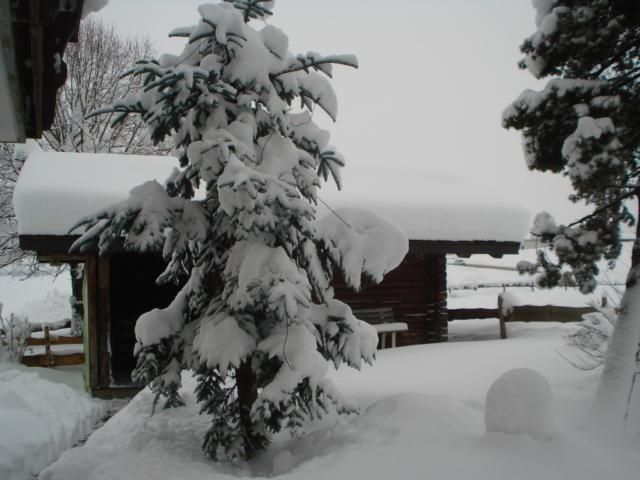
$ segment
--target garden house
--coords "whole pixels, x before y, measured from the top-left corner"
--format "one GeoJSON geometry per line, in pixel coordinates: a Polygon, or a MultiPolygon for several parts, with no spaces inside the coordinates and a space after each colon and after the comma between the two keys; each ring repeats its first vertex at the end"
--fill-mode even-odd
{"type": "MultiPolygon", "coordinates": [[[[164,267],[160,255],[144,255],[117,249],[102,257],[95,251],[71,254],[68,249],[77,236],[69,233],[69,228],[81,217],[125,198],[131,188],[149,179],[164,180],[176,164],[175,159],[166,157],[34,151],[28,158],[16,187],[15,208],[19,223],[20,244],[23,249],[36,252],[41,261],[82,266],[74,278],[74,296],[82,298],[86,357],[85,378],[88,390],[98,396],[127,395],[136,387],[131,384],[130,374],[135,365],[133,354],[135,322],[139,315],[153,308],[168,306],[178,287],[155,285],[155,279],[164,267]]],[[[368,169],[366,175],[352,166],[351,179],[345,176],[343,192],[329,188],[320,190],[319,215],[339,215],[340,208],[352,207],[367,208],[392,221],[409,239],[409,251],[403,262],[378,285],[366,285],[358,292],[349,291],[339,277],[334,284],[336,297],[349,303],[353,309],[383,309],[390,313],[394,321],[406,323],[409,328],[398,335],[398,346],[447,340],[446,253],[465,257],[475,254],[505,255],[517,253],[529,223],[529,213],[521,208],[503,205],[501,199],[478,193],[471,183],[444,175],[394,171],[383,173],[368,169]]]]}

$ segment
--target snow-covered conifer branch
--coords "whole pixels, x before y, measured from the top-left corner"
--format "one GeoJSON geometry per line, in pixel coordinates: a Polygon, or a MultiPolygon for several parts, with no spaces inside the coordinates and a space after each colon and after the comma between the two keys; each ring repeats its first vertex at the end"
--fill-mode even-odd
{"type": "Polygon", "coordinates": [[[640,119],[640,77],[638,73],[640,54],[640,17],[635,3],[607,0],[588,0],[581,2],[556,0],[534,2],[538,11],[536,32],[524,41],[521,50],[525,56],[520,65],[539,78],[554,76],[541,92],[525,91],[503,113],[503,126],[522,130],[525,158],[530,169],[559,171],[568,176],[574,189],[571,200],[585,202],[594,209],[591,213],[565,226],[549,223],[537,233],[551,245],[559,261],[553,263],[540,254],[537,264],[526,266],[526,271],[540,270],[539,284],[551,287],[563,282],[564,266],[568,268],[582,292],[594,289],[598,261],[604,259],[614,263],[621,251],[621,226],[635,227],[635,241],[626,290],[607,354],[601,383],[596,396],[593,418],[598,429],[621,430],[629,407],[628,403],[634,386],[635,370],[640,341],[640,325],[637,300],[640,282],[640,227],[627,200],[639,201],[640,119]]]}
{"type": "Polygon", "coordinates": [[[311,68],[321,71],[331,78],[331,70],[327,66],[334,64],[348,66],[354,68],[358,68],[358,63],[357,58],[353,55],[341,55],[321,56],[314,52],[310,52],[305,55],[300,54],[287,65],[285,69],[271,75],[273,79],[288,73],[292,73],[300,71],[304,71],[308,73],[311,68]]]}

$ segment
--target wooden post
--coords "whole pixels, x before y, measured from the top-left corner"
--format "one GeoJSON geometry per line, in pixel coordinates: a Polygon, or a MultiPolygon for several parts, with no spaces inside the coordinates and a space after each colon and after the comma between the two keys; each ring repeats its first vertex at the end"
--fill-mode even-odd
{"type": "Polygon", "coordinates": [[[44,358],[47,366],[48,367],[52,366],[54,362],[52,357],[51,348],[50,333],[49,326],[45,324],[44,329],[45,356],[44,358]]]}
{"type": "Polygon", "coordinates": [[[83,296],[85,317],[86,317],[86,327],[84,331],[85,343],[85,359],[88,363],[88,386],[92,393],[98,388],[98,351],[97,328],[97,301],[96,297],[97,271],[97,256],[93,254],[87,257],[85,264],[85,282],[83,288],[85,292],[83,296]]]}
{"type": "Polygon", "coordinates": [[[506,321],[502,306],[503,306],[503,301],[502,296],[498,295],[498,308],[499,320],[500,338],[502,339],[506,339],[507,337],[506,326],[505,321],[506,321]]]}
{"type": "Polygon", "coordinates": [[[98,388],[105,388],[109,387],[111,380],[110,345],[109,344],[111,322],[110,305],[110,272],[111,268],[110,257],[100,255],[97,259],[96,284],[96,324],[97,370],[98,388]]]}

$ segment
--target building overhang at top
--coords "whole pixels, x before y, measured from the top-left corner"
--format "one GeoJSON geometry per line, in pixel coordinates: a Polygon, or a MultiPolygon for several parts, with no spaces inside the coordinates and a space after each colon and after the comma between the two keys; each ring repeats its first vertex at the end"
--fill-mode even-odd
{"type": "Polygon", "coordinates": [[[0,112],[0,142],[23,142],[27,138],[40,138],[43,131],[50,127],[54,118],[57,89],[66,81],[66,66],[62,59],[67,42],[76,41],[82,12],[83,0],[0,0],[0,104],[3,108],[0,112]]]}
{"type": "MultiPolygon", "coordinates": [[[[487,254],[493,257],[498,258],[506,254],[519,254],[520,243],[504,241],[451,241],[409,240],[409,252],[416,254],[455,254],[461,257],[468,257],[474,254],[487,254]]],[[[75,261],[80,259],[87,253],[98,253],[97,245],[87,252],[83,253],[69,253],[72,244],[80,236],[76,235],[24,235],[19,235],[20,249],[35,252],[42,261],[75,261]]],[[[125,251],[124,242],[115,242],[111,253],[117,253],[125,251]]]]}
{"type": "MultiPolygon", "coordinates": [[[[126,199],[131,188],[153,178],[161,184],[171,173],[177,163],[176,158],[156,156],[46,152],[35,150],[29,155],[18,180],[14,194],[14,204],[22,248],[38,252],[41,257],[47,254],[64,255],[74,239],[69,230],[79,219],[126,199]]],[[[370,187],[359,192],[354,181],[355,191],[343,196],[340,192],[325,194],[324,187],[320,192],[323,202],[339,208],[353,208],[369,210],[389,220],[410,240],[409,252],[419,254],[456,254],[464,258],[474,254],[486,254],[497,257],[507,254],[516,254],[529,226],[529,213],[511,202],[501,205],[496,201],[490,201],[485,194],[475,194],[470,202],[457,201],[461,190],[469,187],[460,182],[435,196],[433,182],[421,181],[410,189],[416,196],[400,203],[395,202],[397,195],[385,190],[385,184],[374,185],[368,179],[359,183],[370,187]]],[[[403,185],[410,179],[416,180],[416,174],[398,175],[403,185]]],[[[319,217],[336,214],[335,210],[317,212],[319,217]]]]}

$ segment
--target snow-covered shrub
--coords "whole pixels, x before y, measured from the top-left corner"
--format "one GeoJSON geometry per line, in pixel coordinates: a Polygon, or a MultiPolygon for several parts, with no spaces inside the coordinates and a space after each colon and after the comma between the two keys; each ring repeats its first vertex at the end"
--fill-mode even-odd
{"type": "Polygon", "coordinates": [[[21,316],[27,318],[31,324],[36,326],[47,325],[53,329],[61,328],[67,325],[70,321],[72,316],[70,300],[68,294],[61,292],[54,288],[41,297],[27,302],[20,311],[21,316]]]}
{"type": "Polygon", "coordinates": [[[552,436],[554,423],[552,390],[547,380],[540,374],[533,370],[524,368],[510,370],[501,375],[490,387],[486,397],[485,414],[485,423],[487,432],[497,432],[509,434],[525,434],[539,440],[546,440],[552,436]]]}
{"type": "Polygon", "coordinates": [[[115,114],[115,124],[124,120],[128,114],[141,114],[155,142],[172,135],[181,163],[164,185],[151,181],[132,189],[129,199],[77,222],[87,230],[73,247],[77,249],[98,242],[103,252],[124,233],[124,247],[138,251],[161,250],[168,265],[157,281],[183,283],[184,287],[168,307],[148,312],[139,317],[135,328],[137,364],[133,377],[150,385],[167,408],[184,404],[179,395],[182,369],[193,369],[199,381],[195,393],[204,413],[212,415],[212,425],[204,438],[203,449],[215,460],[247,459],[266,447],[272,434],[285,428],[298,433],[305,419],[319,417],[333,405],[342,414],[356,409],[337,392],[326,375],[329,361],[337,368],[343,363],[355,368],[373,361],[377,342],[376,329],[356,319],[347,305],[335,299],[331,285],[334,269],[342,271],[351,287],[357,289],[363,277],[376,281],[400,262],[407,249],[407,239],[382,218],[359,213],[348,220],[349,237],[342,242],[334,223],[315,222],[319,187],[331,177],[341,187],[340,169],[346,161],[329,143],[330,133],[317,127],[312,116],[320,108],[335,121],[338,101],[329,81],[334,64],[357,67],[357,59],[351,55],[323,56],[315,52],[292,55],[286,33],[263,21],[272,14],[272,0],[232,0],[198,7],[201,20],[197,25],[173,30],[172,35],[188,39],[182,55],[162,55],[158,60],[138,62],[128,73],[145,79],[143,90],[95,113],[115,114]],[[194,194],[203,185],[202,197],[194,194]]]}
{"type": "Polygon", "coordinates": [[[0,302],[0,362],[5,361],[17,362],[20,361],[27,347],[27,342],[31,333],[30,324],[26,319],[13,314],[7,316],[3,316],[2,311],[2,305],[0,302]]]}
{"type": "Polygon", "coordinates": [[[578,323],[574,331],[569,334],[567,341],[568,345],[575,347],[580,351],[578,360],[569,360],[572,365],[584,370],[591,370],[603,365],[605,355],[614,327],[617,318],[617,314],[614,309],[598,308],[597,312],[587,314],[583,315],[583,321],[578,323]]]}

